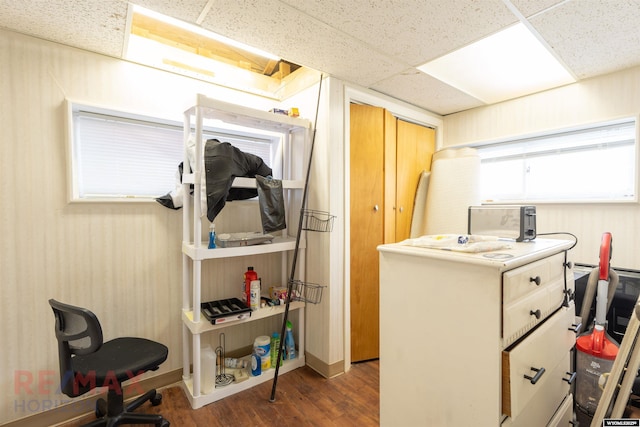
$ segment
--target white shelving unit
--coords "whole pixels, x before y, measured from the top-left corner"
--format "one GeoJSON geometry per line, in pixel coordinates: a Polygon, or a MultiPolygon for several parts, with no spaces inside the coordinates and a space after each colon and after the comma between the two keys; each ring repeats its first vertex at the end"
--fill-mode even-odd
{"type": "MultiPolygon", "coordinates": [[[[183,387],[191,405],[195,409],[273,379],[276,370],[270,369],[260,375],[241,382],[214,389],[211,393],[201,394],[201,373],[200,358],[201,334],[215,331],[284,314],[285,306],[265,307],[253,312],[250,318],[214,325],[207,321],[201,314],[201,264],[207,260],[237,257],[257,256],[270,253],[282,253],[282,284],[287,284],[286,266],[288,253],[296,249],[296,237],[290,237],[286,230],[270,244],[229,248],[208,249],[207,243],[202,241],[201,204],[200,198],[203,173],[203,122],[207,119],[220,120],[229,124],[280,133],[283,137],[285,146],[291,145],[293,133],[301,133],[305,144],[310,140],[311,124],[308,120],[270,113],[215,100],[198,94],[195,101],[184,113],[184,140],[185,144],[184,171],[182,182],[185,196],[190,193],[190,185],[194,186],[194,197],[186,197],[183,209],[183,307],[182,311],[183,331],[183,387]],[[186,147],[193,128],[195,131],[195,164],[190,164],[186,147]],[[188,344],[191,340],[191,351],[188,344]]],[[[289,310],[297,311],[298,350],[296,359],[284,362],[279,372],[284,373],[305,365],[304,318],[305,302],[291,302],[289,310]]],[[[283,163],[283,189],[294,190],[304,190],[304,180],[292,178],[287,166],[292,160],[283,163]]],[[[233,187],[256,188],[255,179],[245,178],[235,178],[233,187]]],[[[299,257],[303,255],[306,242],[302,239],[299,245],[299,257]]],[[[304,278],[304,270],[300,267],[298,275],[304,278]]],[[[247,344],[252,344],[254,337],[247,337],[247,344]]],[[[291,214],[291,206],[285,206],[291,214]]]]}

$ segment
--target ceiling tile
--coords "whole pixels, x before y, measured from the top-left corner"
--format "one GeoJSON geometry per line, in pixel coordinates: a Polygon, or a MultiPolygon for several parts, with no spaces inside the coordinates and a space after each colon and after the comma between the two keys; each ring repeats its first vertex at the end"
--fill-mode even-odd
{"type": "Polygon", "coordinates": [[[250,0],[242,2],[216,1],[209,14],[203,23],[203,27],[223,35],[280,56],[297,64],[312,68],[361,85],[367,86],[387,76],[401,71],[408,67],[377,51],[373,51],[365,44],[277,0],[250,0]]]}
{"type": "Polygon", "coordinates": [[[483,102],[444,83],[426,74],[420,72],[414,69],[409,69],[404,72],[393,76],[372,86],[372,89],[398,99],[401,99],[411,104],[428,110],[437,114],[444,115],[480,106],[485,105],[483,102]]]}
{"type": "Polygon", "coordinates": [[[589,7],[585,7],[583,1],[569,1],[549,11],[536,16],[530,21],[541,35],[574,73],[579,79],[640,65],[640,31],[638,27],[638,16],[640,9],[640,0],[594,0],[588,2],[589,7]]]}
{"type": "Polygon", "coordinates": [[[390,0],[382,2],[359,0],[346,2],[342,0],[281,0],[303,12],[316,17],[336,31],[350,36],[361,41],[375,51],[383,52],[410,66],[416,66],[447,53],[454,49],[489,35],[508,25],[515,23],[517,19],[501,0],[486,0],[480,1],[458,0],[437,1],[431,0],[390,0]]]}
{"type": "Polygon", "coordinates": [[[0,26],[8,28],[26,34],[63,44],[89,50],[116,57],[121,57],[125,33],[127,10],[127,2],[118,0],[97,0],[85,1],[63,0],[2,0],[0,4],[0,26]]]}
{"type": "Polygon", "coordinates": [[[535,14],[548,9],[552,7],[566,2],[568,0],[511,0],[511,2],[522,15],[526,18],[530,17],[535,14]]]}
{"type": "Polygon", "coordinates": [[[132,3],[165,15],[188,22],[195,23],[204,9],[208,2],[208,0],[133,0],[132,3]]]}

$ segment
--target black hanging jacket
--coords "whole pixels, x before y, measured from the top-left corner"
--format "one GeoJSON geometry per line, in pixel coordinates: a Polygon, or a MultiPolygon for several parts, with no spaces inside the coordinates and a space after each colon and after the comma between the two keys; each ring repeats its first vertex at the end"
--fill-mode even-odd
{"type": "Polygon", "coordinates": [[[243,200],[258,197],[257,189],[239,188],[231,188],[235,177],[244,177],[253,178],[257,175],[266,176],[272,175],[272,169],[259,157],[253,154],[243,152],[229,143],[212,139],[205,142],[204,163],[206,180],[207,214],[208,219],[212,222],[225,205],[226,201],[243,200]]]}

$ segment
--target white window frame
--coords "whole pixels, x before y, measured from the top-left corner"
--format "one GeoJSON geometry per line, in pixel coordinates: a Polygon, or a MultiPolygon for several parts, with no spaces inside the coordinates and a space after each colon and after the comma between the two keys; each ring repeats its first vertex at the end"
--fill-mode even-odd
{"type": "MultiPolygon", "coordinates": [[[[638,116],[632,116],[609,121],[551,131],[488,142],[473,144],[474,148],[478,149],[481,159],[487,156],[482,153],[483,148],[521,144],[534,144],[538,142],[542,143],[546,140],[562,137],[564,135],[573,135],[625,123],[633,123],[634,129],[634,157],[632,161],[633,166],[632,189],[632,194],[621,195],[614,197],[605,197],[601,196],[580,198],[562,197],[534,198],[521,197],[508,198],[497,200],[482,200],[482,204],[500,204],[523,203],[529,204],[576,203],[638,203],[639,153],[639,141],[638,116]]],[[[615,165],[602,164],[603,169],[615,167],[615,165]]],[[[515,179],[525,179],[524,173],[515,179]]],[[[527,155],[535,158],[534,153],[527,155]]],[[[562,149],[557,150],[560,154],[562,149]]],[[[481,179],[481,186],[484,185],[481,179]]]]}
{"type": "MultiPolygon", "coordinates": [[[[171,173],[174,177],[178,170],[179,163],[183,161],[183,121],[153,117],[137,113],[129,112],[67,99],[65,107],[66,111],[66,133],[68,165],[67,169],[68,191],[68,199],[69,203],[84,202],[155,202],[155,198],[163,195],[175,189],[176,181],[161,194],[153,195],[125,194],[103,194],[83,195],[80,182],[80,160],[78,154],[79,139],[76,118],[78,114],[90,114],[113,117],[118,120],[149,123],[154,126],[163,127],[169,127],[179,131],[178,150],[180,154],[171,173]]],[[[229,142],[234,145],[250,143],[253,141],[262,144],[266,143],[270,144],[270,159],[263,159],[272,168],[274,177],[280,178],[282,174],[283,160],[283,140],[282,135],[271,132],[265,132],[230,125],[217,121],[203,128],[203,139],[216,138],[224,142],[229,142]]],[[[251,152],[250,148],[245,145],[242,151],[251,152]]]]}

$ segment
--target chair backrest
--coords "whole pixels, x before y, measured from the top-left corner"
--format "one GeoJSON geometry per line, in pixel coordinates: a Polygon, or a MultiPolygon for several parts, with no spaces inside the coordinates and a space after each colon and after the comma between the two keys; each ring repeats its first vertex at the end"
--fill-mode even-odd
{"type": "Polygon", "coordinates": [[[95,314],[86,309],[66,304],[50,299],[49,303],[53,310],[55,317],[55,332],[58,342],[61,388],[62,392],[71,397],[77,396],[89,390],[80,390],[76,384],[74,387],[75,375],[72,366],[72,356],[77,355],[85,355],[97,351],[103,344],[102,328],[95,314]]]}

